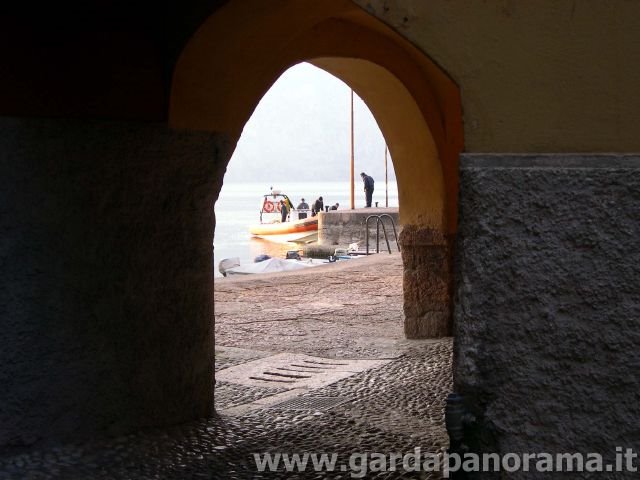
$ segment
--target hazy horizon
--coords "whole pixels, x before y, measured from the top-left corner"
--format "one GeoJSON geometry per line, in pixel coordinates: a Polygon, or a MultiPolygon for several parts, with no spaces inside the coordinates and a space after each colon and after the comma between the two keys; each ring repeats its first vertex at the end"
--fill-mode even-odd
{"type": "MultiPolygon", "coordinates": [[[[228,167],[223,181],[230,183],[263,181],[274,183],[285,181],[336,181],[349,180],[350,140],[350,87],[332,75],[308,63],[301,63],[287,70],[274,84],[261,100],[244,129],[228,167]]],[[[360,182],[359,173],[364,171],[373,176],[377,183],[384,183],[384,157],[385,141],[375,119],[364,102],[356,95],[354,99],[354,121],[356,181],[360,182]]],[[[388,169],[390,181],[395,180],[395,172],[389,155],[388,169]]]]}

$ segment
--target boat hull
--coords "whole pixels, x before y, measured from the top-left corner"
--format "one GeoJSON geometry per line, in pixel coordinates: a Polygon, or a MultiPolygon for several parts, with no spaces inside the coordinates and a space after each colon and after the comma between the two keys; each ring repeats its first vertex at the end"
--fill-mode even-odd
{"type": "Polygon", "coordinates": [[[253,235],[267,240],[279,242],[307,242],[317,240],[318,226],[318,221],[316,216],[311,218],[287,222],[262,223],[251,227],[249,232],[253,235]]]}

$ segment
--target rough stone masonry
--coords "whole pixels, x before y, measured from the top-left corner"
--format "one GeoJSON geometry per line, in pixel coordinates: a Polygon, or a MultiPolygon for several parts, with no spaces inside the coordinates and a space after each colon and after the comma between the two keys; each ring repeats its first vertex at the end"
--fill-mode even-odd
{"type": "Polygon", "coordinates": [[[465,396],[466,406],[475,419],[467,425],[465,441],[475,450],[503,452],[599,452],[610,462],[617,446],[638,448],[640,415],[637,374],[640,370],[640,305],[637,286],[640,280],[639,220],[640,216],[640,157],[622,155],[466,155],[462,158],[459,232],[456,253],[456,280],[454,368],[454,387],[465,396]]]}

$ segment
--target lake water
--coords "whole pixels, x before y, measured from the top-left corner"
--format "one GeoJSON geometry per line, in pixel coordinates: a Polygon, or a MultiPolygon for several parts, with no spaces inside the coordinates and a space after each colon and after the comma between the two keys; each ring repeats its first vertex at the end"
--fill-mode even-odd
{"type": "MultiPolygon", "coordinates": [[[[269,193],[271,184],[259,183],[225,183],[215,205],[216,225],[214,243],[214,269],[216,276],[220,276],[218,265],[223,258],[239,257],[242,264],[251,263],[256,256],[265,253],[274,256],[284,257],[287,250],[292,249],[288,246],[276,244],[252,237],[249,232],[249,226],[259,222],[259,213],[264,195],[269,193]]],[[[295,207],[303,197],[310,206],[319,196],[323,196],[325,206],[340,203],[340,209],[349,209],[350,182],[286,182],[272,186],[290,197],[295,207]]],[[[384,182],[377,181],[372,202],[378,201],[380,206],[385,206],[385,193],[384,182]]],[[[358,177],[355,189],[355,197],[356,208],[364,207],[365,201],[361,182],[358,177]]],[[[398,207],[397,183],[389,181],[389,207],[398,207]]]]}

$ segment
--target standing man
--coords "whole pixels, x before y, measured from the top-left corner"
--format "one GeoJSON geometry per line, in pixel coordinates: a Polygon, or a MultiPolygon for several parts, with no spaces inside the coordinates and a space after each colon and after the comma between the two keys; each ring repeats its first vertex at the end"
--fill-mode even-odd
{"type": "Polygon", "coordinates": [[[363,180],[364,184],[364,189],[366,200],[366,208],[371,207],[372,201],[372,197],[374,189],[374,179],[370,176],[368,176],[365,172],[361,172],[361,176],[363,180]]]}

